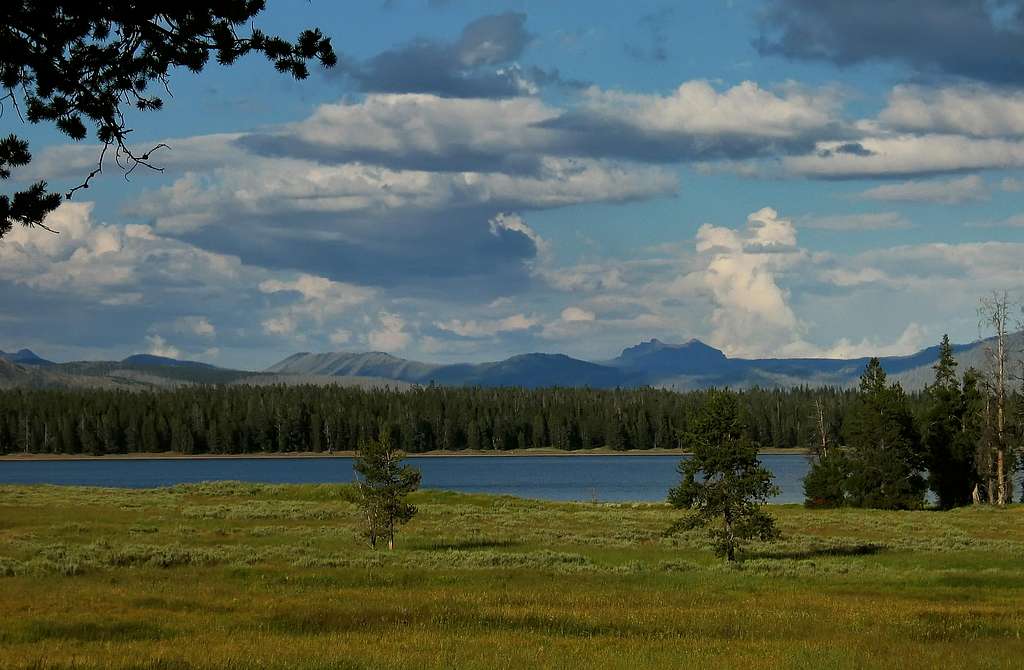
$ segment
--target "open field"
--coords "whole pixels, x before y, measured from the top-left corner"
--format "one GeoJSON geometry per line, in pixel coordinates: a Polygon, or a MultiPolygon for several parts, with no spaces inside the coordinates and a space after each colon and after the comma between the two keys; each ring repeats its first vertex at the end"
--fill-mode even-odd
{"type": "Polygon", "coordinates": [[[400,535],[394,553],[368,551],[358,538],[358,518],[347,486],[279,486],[221,483],[146,490],[0,486],[0,668],[496,668],[866,668],[1020,668],[1024,657],[1024,507],[936,512],[810,511],[794,506],[773,507],[786,540],[774,545],[752,547],[744,562],[732,568],[713,559],[700,535],[661,537],[677,513],[660,504],[547,503],[502,497],[423,492],[413,496],[421,512],[400,535]]]}

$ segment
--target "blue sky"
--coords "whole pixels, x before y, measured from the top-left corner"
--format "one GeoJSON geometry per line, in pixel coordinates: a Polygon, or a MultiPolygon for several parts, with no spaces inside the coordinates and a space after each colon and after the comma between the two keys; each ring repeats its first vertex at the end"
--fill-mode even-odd
{"type": "MultiPolygon", "coordinates": [[[[315,25],[331,36],[341,63],[298,83],[277,74],[259,57],[194,75],[175,72],[164,110],[129,117],[139,146],[165,141],[172,148],[154,154],[164,173],[135,172],[127,183],[114,167],[52,216],[61,236],[21,229],[0,242],[0,350],[28,346],[53,359],[118,358],[140,350],[259,370],[295,351],[380,350],[423,360],[491,360],[526,351],[558,351],[599,361],[644,338],[681,342],[695,336],[738,356],[842,356],[909,353],[948,334],[959,342],[977,338],[976,300],[990,291],[1024,285],[1024,33],[1022,3],[958,0],[851,3],[834,0],[741,0],[692,3],[393,1],[361,4],[271,0],[257,25],[288,37],[315,25]]],[[[44,178],[62,188],[81,180],[97,157],[94,144],[72,145],[45,127],[25,126],[9,115],[2,122],[31,141],[35,161],[14,179],[44,178]]]]}

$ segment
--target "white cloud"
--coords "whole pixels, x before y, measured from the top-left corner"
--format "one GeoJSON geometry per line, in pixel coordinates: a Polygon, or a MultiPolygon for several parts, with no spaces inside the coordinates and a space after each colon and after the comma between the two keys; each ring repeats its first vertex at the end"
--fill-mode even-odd
{"type": "Polygon", "coordinates": [[[878,116],[883,124],[898,130],[925,133],[948,133],[982,137],[1024,136],[1024,91],[1006,88],[995,88],[977,85],[936,88],[908,85],[895,86],[889,95],[887,105],[878,116]]]}
{"type": "Polygon", "coordinates": [[[650,132],[706,137],[709,144],[721,140],[723,136],[752,136],[773,139],[786,139],[804,136],[810,131],[826,129],[834,124],[841,99],[836,90],[811,91],[790,85],[778,93],[762,88],[755,82],[746,81],[720,92],[705,80],[692,80],[683,83],[668,96],[602,90],[594,87],[586,91],[582,106],[589,113],[605,118],[611,118],[650,132]]]}
{"type": "Polygon", "coordinates": [[[814,153],[798,156],[789,156],[782,159],[783,166],[790,174],[826,178],[863,178],[936,173],[971,170],[1024,167],[1024,140],[988,138],[980,139],[957,135],[928,134],[924,135],[901,134],[866,137],[858,141],[864,153],[836,152],[844,143],[839,141],[819,142],[814,153]]]}
{"type": "Polygon", "coordinates": [[[944,204],[957,204],[987,200],[990,194],[984,181],[979,175],[969,175],[964,177],[945,180],[921,180],[909,181],[893,184],[884,184],[867,190],[860,194],[862,198],[893,202],[922,202],[944,204]]]}
{"type": "MultiPolygon", "coordinates": [[[[273,310],[273,315],[262,322],[263,331],[269,335],[290,336],[295,334],[300,324],[304,322],[302,337],[320,331],[328,322],[375,297],[378,293],[373,289],[354,285],[308,274],[302,273],[289,280],[277,279],[266,279],[258,284],[259,291],[264,294],[299,294],[296,301],[273,310]]],[[[348,340],[335,341],[346,330],[337,328],[328,337],[332,344],[342,344],[348,340]]]]}
{"type": "Polygon", "coordinates": [[[212,253],[186,243],[159,237],[148,226],[134,225],[125,226],[97,223],[93,217],[93,204],[65,202],[46,218],[46,224],[61,233],[54,235],[37,228],[16,227],[0,243],[0,279],[44,290],[90,297],[109,305],[128,305],[138,303],[145,298],[140,288],[152,285],[164,286],[227,283],[237,281],[243,270],[239,259],[227,255],[212,253]]]}
{"type": "Polygon", "coordinates": [[[845,287],[851,287],[869,284],[875,284],[888,281],[889,277],[883,272],[875,268],[869,267],[854,268],[856,269],[840,268],[834,268],[823,271],[820,276],[823,280],[836,286],[845,287]]]}
{"type": "Polygon", "coordinates": [[[295,149],[296,141],[316,150],[321,157],[335,156],[341,160],[375,158],[379,161],[412,156],[441,163],[441,168],[452,162],[457,169],[466,169],[470,163],[488,155],[520,155],[525,152],[540,154],[555,141],[556,131],[543,128],[542,123],[556,118],[561,112],[532,97],[499,99],[448,98],[425,94],[370,94],[360,102],[321,105],[307,120],[285,126],[260,139],[265,146],[277,140],[295,149]]]}
{"type": "Polygon", "coordinates": [[[439,321],[434,323],[437,328],[467,338],[493,337],[501,333],[527,330],[539,324],[539,319],[534,316],[527,316],[521,313],[494,320],[466,320],[454,319],[444,322],[439,321]]]}
{"type": "Polygon", "coordinates": [[[748,215],[746,227],[741,230],[704,224],[697,232],[696,250],[705,258],[706,266],[696,277],[711,294],[715,304],[709,320],[712,326],[711,343],[734,356],[758,355],[774,351],[801,337],[804,327],[788,304],[788,293],[777,283],[777,274],[798,263],[805,255],[796,245],[796,231],[791,221],[780,218],[774,209],[764,208],[748,215]]]}
{"type": "Polygon", "coordinates": [[[798,355],[841,359],[858,358],[873,356],[898,356],[911,354],[933,343],[933,339],[928,330],[919,324],[911,322],[895,341],[887,343],[881,342],[876,339],[863,338],[858,342],[852,341],[848,338],[842,338],[827,348],[818,348],[801,343],[794,347],[798,355]]]}
{"type": "Polygon", "coordinates": [[[174,328],[175,332],[195,335],[201,337],[208,338],[216,336],[216,329],[206,316],[197,316],[191,315],[178,318],[174,324],[174,328]]]}
{"type": "Polygon", "coordinates": [[[286,309],[293,315],[309,318],[321,324],[326,318],[339,315],[354,306],[362,304],[374,297],[376,293],[373,289],[346,283],[334,281],[323,277],[303,273],[290,280],[268,279],[259,283],[259,290],[264,294],[285,293],[296,293],[301,296],[299,301],[286,309]]]}
{"type": "Polygon", "coordinates": [[[262,321],[263,330],[267,335],[284,336],[292,335],[296,328],[296,321],[291,315],[286,314],[266,319],[262,321]]]}
{"type": "MultiPolygon", "coordinates": [[[[236,161],[245,161],[245,151],[236,144],[242,133],[220,133],[179,138],[169,138],[133,145],[132,150],[137,155],[141,155],[158,144],[168,145],[153,153],[150,161],[153,165],[164,169],[165,173],[210,168],[236,161]]],[[[45,148],[32,158],[32,162],[19,174],[34,179],[45,179],[70,178],[79,183],[96,166],[102,150],[102,145],[72,143],[45,148]]],[[[117,174],[109,152],[105,161],[105,174],[110,173],[108,179],[117,174]]],[[[154,174],[142,168],[133,173],[133,178],[145,178],[154,174]]]]}
{"type": "Polygon", "coordinates": [[[177,358],[180,354],[180,350],[166,342],[164,338],[159,335],[146,336],[149,347],[149,353],[156,356],[172,358],[177,358]]]}
{"type": "Polygon", "coordinates": [[[378,316],[378,328],[369,332],[367,341],[374,350],[390,352],[402,351],[411,343],[411,336],[406,330],[406,321],[396,313],[380,312],[378,316]]]}
{"type": "Polygon", "coordinates": [[[561,108],[548,105],[534,96],[499,99],[448,98],[424,94],[371,94],[358,102],[322,105],[307,120],[243,138],[242,143],[254,151],[271,156],[311,158],[325,162],[359,162],[406,169],[524,173],[536,169],[538,158],[594,157],[648,160],[689,160],[716,155],[760,155],[769,150],[823,136],[837,127],[841,95],[834,89],[809,90],[790,83],[771,91],[750,80],[720,91],[707,80],[685,81],[667,95],[641,94],[590,87],[571,104],[561,108]],[[623,131],[609,134],[609,126],[623,131]]]}
{"type": "Polygon", "coordinates": [[[529,239],[534,243],[538,256],[545,258],[550,254],[550,247],[548,243],[518,215],[506,213],[500,213],[488,221],[490,232],[492,236],[499,236],[502,231],[512,231],[520,233],[529,239]]]}
{"type": "Polygon", "coordinates": [[[591,311],[575,306],[571,306],[564,309],[561,313],[561,320],[568,322],[585,322],[594,321],[596,317],[595,313],[591,311]]]}
{"type": "MultiPolygon", "coordinates": [[[[589,159],[567,159],[546,157],[539,160],[540,170],[535,174],[509,174],[498,172],[433,172],[421,170],[396,170],[363,164],[326,165],[286,159],[250,159],[239,165],[220,168],[206,179],[191,173],[156,191],[146,192],[128,210],[134,215],[151,219],[157,231],[178,235],[209,226],[221,219],[249,216],[293,216],[321,214],[343,214],[377,220],[386,220],[479,206],[544,209],[593,202],[624,202],[672,194],[678,185],[675,175],[667,169],[589,159]]],[[[359,227],[339,225],[335,230],[356,233],[359,227]]],[[[280,225],[295,226],[296,222],[290,219],[280,225]]]]}

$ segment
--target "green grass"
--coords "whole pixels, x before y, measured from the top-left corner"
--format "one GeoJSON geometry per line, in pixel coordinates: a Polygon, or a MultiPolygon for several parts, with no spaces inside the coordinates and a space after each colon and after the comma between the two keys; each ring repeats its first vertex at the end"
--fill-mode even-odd
{"type": "Polygon", "coordinates": [[[772,507],[785,538],[776,544],[750,546],[737,566],[715,560],[701,534],[662,537],[678,513],[661,504],[546,503],[508,497],[422,492],[413,497],[421,512],[400,534],[395,552],[372,552],[362,544],[351,489],[341,486],[267,486],[227,482],[145,490],[0,486],[0,668],[146,668],[176,670],[199,668],[668,668],[1017,668],[1024,654],[1024,507],[962,509],[951,512],[810,511],[796,506],[772,507]]]}

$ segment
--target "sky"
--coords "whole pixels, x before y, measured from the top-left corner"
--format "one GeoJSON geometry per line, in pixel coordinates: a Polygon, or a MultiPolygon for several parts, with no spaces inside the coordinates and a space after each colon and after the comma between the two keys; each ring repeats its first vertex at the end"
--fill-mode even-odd
{"type": "MultiPolygon", "coordinates": [[[[717,0],[685,2],[394,0],[360,3],[272,0],[255,25],[290,38],[315,25],[331,37],[340,63],[294,82],[254,55],[226,68],[213,64],[200,74],[174,71],[163,110],[127,115],[136,147],[168,144],[152,156],[163,172],[137,170],[126,178],[112,165],[47,221],[60,235],[20,227],[0,241],[0,350],[27,347],[52,360],[111,359],[149,353],[259,370],[297,351],[381,351],[424,361],[486,361],[538,350],[603,361],[644,339],[684,342],[694,337],[741,357],[842,357],[909,354],[948,335],[958,343],[978,339],[977,300],[992,291],[1024,289],[1024,0],[897,0],[857,3],[840,0],[717,0]]],[[[44,178],[60,190],[81,182],[95,164],[99,149],[5,115],[2,129],[30,140],[34,159],[4,189],[44,178]]]]}

